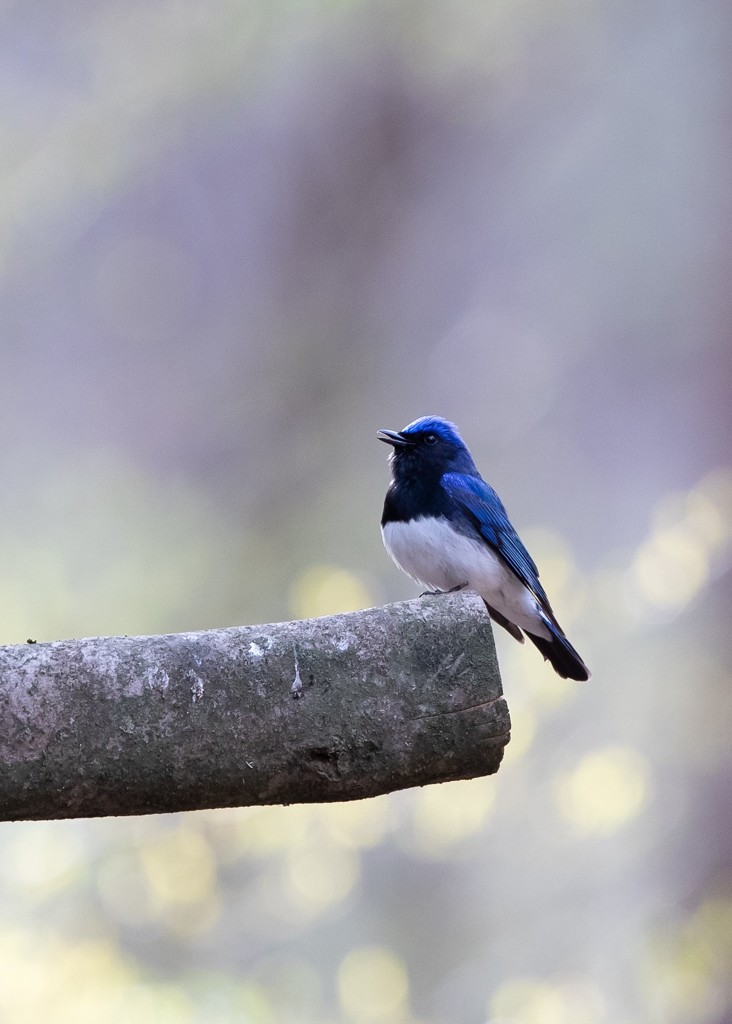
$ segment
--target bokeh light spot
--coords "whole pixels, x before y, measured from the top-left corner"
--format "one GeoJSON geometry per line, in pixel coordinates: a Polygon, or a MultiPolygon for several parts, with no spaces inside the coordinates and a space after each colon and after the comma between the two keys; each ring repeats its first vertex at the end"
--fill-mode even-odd
{"type": "Polygon", "coordinates": [[[353,1019],[360,1022],[397,1021],[402,1019],[406,1008],[409,988],[406,968],[400,959],[389,949],[379,946],[369,946],[355,949],[348,953],[340,965],[338,976],[338,985],[341,1004],[345,1012],[353,1019]]]}
{"type": "Polygon", "coordinates": [[[653,994],[655,1015],[657,1019],[700,1020],[721,1020],[726,1005],[723,993],[729,982],[732,959],[732,899],[713,897],[704,901],[691,916],[659,931],[650,945],[644,965],[646,986],[653,994]]]}
{"type": "Polygon", "coordinates": [[[186,827],[180,827],[143,846],[140,852],[142,867],[153,905],[164,908],[174,905],[196,905],[204,903],[212,897],[216,888],[216,864],[210,845],[200,833],[186,827]]]}
{"type": "Polygon", "coordinates": [[[292,585],[290,593],[290,606],[294,615],[299,618],[315,617],[351,611],[368,607],[374,602],[365,584],[354,574],[342,568],[328,565],[313,565],[298,576],[292,585]]]}
{"type": "Polygon", "coordinates": [[[315,813],[313,809],[306,805],[297,805],[287,808],[278,807],[244,808],[238,810],[234,844],[238,854],[265,858],[273,853],[285,850],[303,841],[312,825],[315,813]]]}
{"type": "Polygon", "coordinates": [[[452,856],[459,845],[482,828],[493,807],[495,795],[493,780],[480,778],[423,787],[414,794],[413,820],[410,827],[398,835],[400,845],[412,854],[428,859],[440,859],[452,856]]]}
{"type": "Polygon", "coordinates": [[[387,795],[370,799],[351,801],[337,804],[323,805],[320,809],[320,815],[330,836],[341,845],[354,848],[364,848],[376,846],[382,842],[389,827],[390,811],[389,799],[387,795]]]}
{"type": "Polygon", "coordinates": [[[709,562],[703,543],[682,527],[673,527],[658,531],[640,548],[634,563],[635,580],[642,596],[652,604],[663,609],[672,609],[686,605],[698,592],[709,577],[709,562]]]}
{"type": "Polygon", "coordinates": [[[40,822],[31,829],[20,829],[4,849],[0,869],[0,874],[6,877],[13,888],[25,889],[41,899],[68,885],[72,875],[83,868],[87,851],[82,840],[80,829],[72,823],[40,822]]]}
{"type": "Polygon", "coordinates": [[[710,502],[720,516],[724,525],[725,534],[728,538],[732,529],[732,468],[723,466],[705,475],[695,489],[695,493],[710,502]]]}
{"type": "Polygon", "coordinates": [[[299,913],[309,916],[317,916],[328,908],[341,902],[352,892],[359,878],[359,858],[356,851],[322,841],[317,845],[290,848],[286,857],[286,881],[291,902],[299,913]]]}
{"type": "Polygon", "coordinates": [[[639,548],[631,565],[625,603],[638,620],[669,617],[684,608],[708,582],[717,569],[720,559],[732,538],[732,471],[724,468],[707,475],[691,491],[665,495],[654,508],[652,532],[649,537],[639,548]]]}
{"type": "Polygon", "coordinates": [[[555,786],[555,796],[562,815],[580,834],[599,835],[611,833],[631,820],[639,813],[647,801],[649,793],[649,768],[646,760],[636,751],[622,747],[607,747],[584,756],[575,769],[557,780],[555,786]]]}
{"type": "Polygon", "coordinates": [[[551,1024],[598,1024],[604,1017],[604,1002],[597,988],[586,983],[565,981],[554,983],[526,978],[514,978],[507,981],[497,989],[489,1005],[489,1013],[491,1024],[551,1024]]]}

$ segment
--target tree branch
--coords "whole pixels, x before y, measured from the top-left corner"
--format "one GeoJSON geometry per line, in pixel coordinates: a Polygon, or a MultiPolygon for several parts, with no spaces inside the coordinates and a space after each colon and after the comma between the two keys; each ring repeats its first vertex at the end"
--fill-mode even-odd
{"type": "Polygon", "coordinates": [[[161,636],[100,638],[0,647],[0,820],[122,815],[244,805],[345,800],[371,796],[406,787],[494,773],[498,769],[510,729],[488,617],[479,599],[459,595],[434,597],[318,619],[161,636]]]}

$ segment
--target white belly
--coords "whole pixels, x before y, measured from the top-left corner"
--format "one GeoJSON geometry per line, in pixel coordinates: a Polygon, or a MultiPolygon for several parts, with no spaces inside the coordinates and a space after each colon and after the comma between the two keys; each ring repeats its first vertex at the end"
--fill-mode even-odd
{"type": "Polygon", "coordinates": [[[421,585],[443,591],[465,584],[467,588],[476,592],[510,621],[536,635],[548,638],[549,632],[543,622],[535,598],[486,542],[472,539],[455,531],[444,518],[429,517],[402,522],[387,523],[381,530],[387,552],[399,568],[421,585]]]}

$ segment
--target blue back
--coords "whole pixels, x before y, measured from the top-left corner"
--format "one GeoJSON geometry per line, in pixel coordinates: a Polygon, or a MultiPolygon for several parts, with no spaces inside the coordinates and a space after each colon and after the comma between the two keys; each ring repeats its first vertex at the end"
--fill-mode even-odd
{"type": "Polygon", "coordinates": [[[547,596],[539,580],[538,568],[513,527],[503,504],[494,489],[487,484],[479,474],[471,475],[449,472],[442,475],[441,486],[473,528],[470,532],[477,530],[481,537],[498,552],[519,579],[527,585],[546,608],[551,611],[547,596]]]}

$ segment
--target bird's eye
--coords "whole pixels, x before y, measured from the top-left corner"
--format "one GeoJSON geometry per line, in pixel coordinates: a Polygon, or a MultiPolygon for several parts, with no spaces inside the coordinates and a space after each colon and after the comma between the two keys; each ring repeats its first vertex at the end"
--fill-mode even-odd
{"type": "Polygon", "coordinates": [[[433,433],[430,433],[425,436],[424,440],[425,444],[429,445],[433,445],[438,441],[437,435],[433,433]]]}

